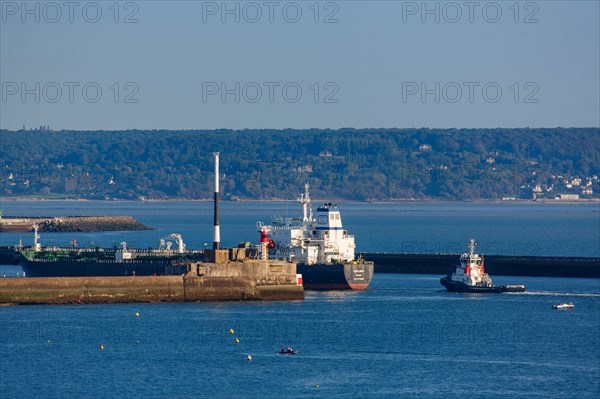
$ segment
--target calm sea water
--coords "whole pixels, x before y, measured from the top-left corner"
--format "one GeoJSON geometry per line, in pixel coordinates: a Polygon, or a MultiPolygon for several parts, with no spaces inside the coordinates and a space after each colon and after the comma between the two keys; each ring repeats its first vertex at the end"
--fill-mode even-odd
{"type": "MultiPolygon", "coordinates": [[[[420,204],[405,203],[401,204],[340,204],[344,226],[356,237],[357,251],[374,252],[447,253],[464,253],[469,238],[475,238],[479,244],[479,252],[486,254],[527,255],[600,256],[600,204],[420,204]]],[[[2,206],[5,215],[37,216],[82,215],[112,214],[117,215],[130,215],[156,230],[139,232],[75,233],[44,233],[41,240],[44,245],[68,245],[69,241],[76,239],[80,246],[92,243],[107,247],[125,240],[130,246],[139,247],[158,246],[160,238],[174,232],[182,234],[189,248],[202,248],[205,244],[212,245],[212,203],[176,202],[143,203],[137,202],[52,202],[48,201],[22,202],[3,201],[2,206]]],[[[301,210],[297,203],[241,203],[223,202],[221,206],[221,236],[224,245],[235,245],[243,241],[257,241],[259,236],[256,227],[257,220],[268,222],[273,215],[298,216],[301,210]]],[[[32,233],[10,234],[0,234],[0,241],[3,245],[18,243],[21,238],[25,244],[33,242],[32,233]]]]}
{"type": "Polygon", "coordinates": [[[216,303],[0,307],[0,390],[2,398],[71,398],[90,397],[113,398],[183,398],[187,397],[266,398],[292,397],[309,398],[387,398],[391,397],[422,398],[506,397],[515,398],[597,398],[600,390],[600,281],[589,279],[523,278],[495,277],[498,283],[518,282],[528,284],[528,294],[475,295],[451,294],[441,289],[438,276],[376,274],[370,289],[362,292],[308,292],[304,302],[280,303],[216,303]],[[570,311],[552,310],[552,304],[572,300],[576,307],[570,311]],[[299,350],[295,357],[275,354],[281,347],[289,345],[299,350]]]}
{"type": "MultiPolygon", "coordinates": [[[[0,307],[0,398],[153,398],[218,397],[237,398],[322,397],[371,398],[556,397],[597,398],[600,394],[600,280],[491,276],[497,284],[527,284],[527,294],[473,295],[447,293],[439,283],[439,276],[376,274],[369,289],[362,292],[307,292],[305,302],[156,304],[0,307]],[[570,311],[552,310],[553,304],[572,300],[576,307],[570,311]],[[296,356],[281,356],[275,352],[288,345],[300,350],[296,356]]],[[[599,205],[439,204],[344,204],[341,212],[346,226],[356,237],[360,251],[459,252],[470,236],[480,241],[480,252],[531,255],[542,254],[599,256],[599,205]]],[[[197,248],[212,241],[210,204],[205,203],[3,202],[6,215],[124,214],[133,216],[157,230],[143,232],[42,234],[42,243],[65,245],[75,237],[81,245],[90,241],[105,246],[126,240],[130,246],[157,246],[159,238],[173,232],[181,232],[189,246],[197,248]]],[[[223,204],[222,225],[224,245],[258,238],[254,224],[275,214],[296,215],[297,204],[223,204]]],[[[2,244],[31,241],[31,234],[0,234],[2,244]]]]}

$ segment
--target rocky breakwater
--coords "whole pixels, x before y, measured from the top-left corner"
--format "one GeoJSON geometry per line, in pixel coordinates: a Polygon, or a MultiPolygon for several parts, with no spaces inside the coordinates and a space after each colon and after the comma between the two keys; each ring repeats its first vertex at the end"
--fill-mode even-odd
{"type": "Polygon", "coordinates": [[[29,232],[33,231],[33,224],[38,224],[40,232],[88,232],[121,231],[151,230],[151,227],[146,226],[130,216],[72,216],[50,217],[9,217],[3,216],[0,220],[0,232],[29,232]]]}

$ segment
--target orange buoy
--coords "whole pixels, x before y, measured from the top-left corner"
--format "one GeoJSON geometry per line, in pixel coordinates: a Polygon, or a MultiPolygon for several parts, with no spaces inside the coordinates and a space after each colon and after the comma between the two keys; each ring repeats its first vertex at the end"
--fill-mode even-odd
{"type": "Polygon", "coordinates": [[[104,350],[104,345],[101,343],[99,347],[100,347],[100,350],[104,350]]]}

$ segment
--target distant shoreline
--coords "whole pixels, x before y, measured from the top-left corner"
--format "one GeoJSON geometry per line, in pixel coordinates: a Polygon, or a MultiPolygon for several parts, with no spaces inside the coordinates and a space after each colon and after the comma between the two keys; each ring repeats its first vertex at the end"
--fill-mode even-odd
{"type": "MultiPolygon", "coordinates": [[[[399,200],[377,201],[363,201],[339,199],[313,199],[312,202],[318,204],[322,202],[331,202],[355,204],[450,204],[525,204],[533,205],[554,204],[600,204],[600,198],[595,199],[563,200],[548,199],[544,200],[526,200],[522,199],[510,200],[488,200],[484,199],[474,200],[425,200],[421,199],[417,200],[407,199],[399,200]]],[[[153,200],[155,199],[143,200],[113,199],[106,200],[92,199],[84,199],[25,197],[4,197],[0,199],[3,202],[85,202],[90,203],[94,202],[109,203],[182,203],[187,202],[212,203],[213,199],[165,199],[153,200]]],[[[298,202],[294,199],[240,199],[235,201],[227,200],[221,200],[221,202],[228,203],[293,203],[298,202]]]]}

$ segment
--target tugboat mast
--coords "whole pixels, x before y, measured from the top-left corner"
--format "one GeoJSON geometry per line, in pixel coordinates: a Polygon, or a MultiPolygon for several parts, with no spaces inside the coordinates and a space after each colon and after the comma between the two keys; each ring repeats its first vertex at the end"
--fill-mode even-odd
{"type": "Polygon", "coordinates": [[[469,243],[468,247],[470,251],[470,255],[473,256],[475,252],[475,248],[477,245],[474,239],[470,239],[470,243],[469,243]]]}

